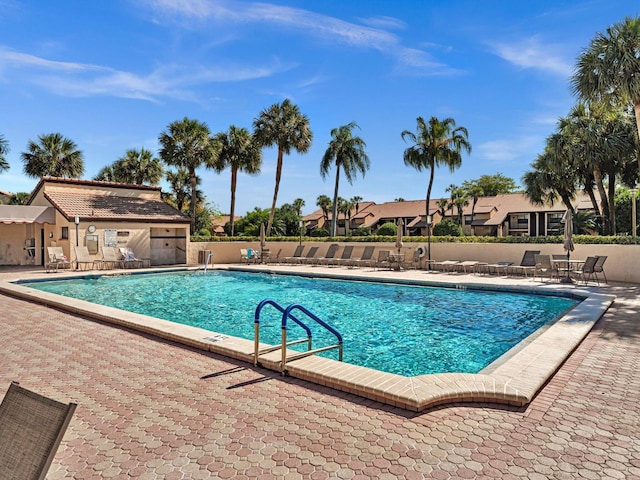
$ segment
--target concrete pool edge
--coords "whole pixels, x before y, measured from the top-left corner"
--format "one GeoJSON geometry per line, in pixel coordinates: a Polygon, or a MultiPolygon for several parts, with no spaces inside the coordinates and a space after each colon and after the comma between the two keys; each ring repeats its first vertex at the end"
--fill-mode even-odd
{"type": "MultiPolygon", "coordinates": [[[[523,406],[529,403],[540,389],[577,347],[614,300],[614,296],[580,290],[564,291],[583,299],[581,303],[503,363],[495,367],[490,374],[471,374],[453,373],[426,375],[410,378],[343,363],[317,356],[303,358],[287,364],[287,372],[291,376],[383,403],[414,411],[422,411],[431,407],[448,403],[483,402],[523,406]]],[[[253,342],[188,326],[31,289],[19,284],[2,282],[0,292],[26,300],[44,304],[101,321],[129,328],[206,351],[253,363],[253,342]]],[[[261,357],[261,366],[278,371],[279,352],[261,357]]],[[[381,280],[371,275],[350,273],[345,276],[332,271],[326,275],[347,279],[381,280]]],[[[418,281],[422,284],[443,286],[441,282],[418,281]]],[[[551,294],[559,290],[538,289],[539,293],[551,294]]],[[[484,285],[485,288],[497,289],[491,285],[484,285]]],[[[521,289],[532,291],[533,287],[521,289]]]]}

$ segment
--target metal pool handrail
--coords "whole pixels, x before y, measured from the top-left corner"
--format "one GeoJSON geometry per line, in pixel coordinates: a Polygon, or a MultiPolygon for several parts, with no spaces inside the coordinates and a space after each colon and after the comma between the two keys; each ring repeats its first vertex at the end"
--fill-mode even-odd
{"type": "Polygon", "coordinates": [[[258,358],[260,354],[268,353],[287,346],[307,342],[309,351],[312,347],[312,333],[310,328],[294,316],[290,314],[290,318],[297,324],[304,329],[307,334],[307,338],[293,341],[287,344],[283,342],[282,345],[267,348],[260,350],[259,347],[259,337],[260,315],[261,311],[266,305],[270,305],[274,307],[279,311],[284,314],[285,310],[286,309],[271,299],[265,299],[260,302],[256,308],[254,316],[254,366],[258,367],[258,358]]]}
{"type": "Polygon", "coordinates": [[[286,375],[286,364],[287,360],[293,360],[306,357],[317,353],[337,348],[339,351],[339,361],[342,361],[343,351],[343,340],[341,334],[334,328],[322,320],[303,306],[296,304],[292,304],[287,307],[283,313],[282,318],[282,350],[281,373],[286,375]],[[334,335],[339,340],[337,344],[306,351],[292,355],[287,359],[286,347],[287,329],[287,319],[290,318],[296,321],[294,316],[291,313],[292,310],[299,310],[334,335]]]}

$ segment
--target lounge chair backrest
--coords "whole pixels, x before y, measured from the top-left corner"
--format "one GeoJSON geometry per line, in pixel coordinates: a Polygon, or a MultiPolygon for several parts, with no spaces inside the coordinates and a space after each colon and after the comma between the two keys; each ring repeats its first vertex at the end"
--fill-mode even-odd
{"type": "Polygon", "coordinates": [[[109,262],[117,262],[119,261],[118,256],[114,247],[102,247],[102,256],[104,261],[109,262]]]}
{"type": "Polygon", "coordinates": [[[374,246],[366,246],[361,257],[361,260],[370,260],[372,259],[375,248],[374,246]]]}
{"type": "Polygon", "coordinates": [[[607,256],[597,256],[597,260],[594,266],[594,271],[599,273],[604,271],[603,270],[603,266],[607,258],[607,256]]]}
{"type": "Polygon", "coordinates": [[[317,252],[319,248],[320,247],[311,247],[309,251],[307,252],[306,257],[308,259],[310,259],[314,257],[317,252]]]}
{"type": "Polygon", "coordinates": [[[28,480],[33,479],[44,479],[76,408],[76,403],[64,404],[25,389],[16,382],[12,382],[0,406],[0,478],[28,480]]]}
{"type": "Polygon", "coordinates": [[[326,255],[325,253],[325,258],[334,258],[339,248],[339,244],[335,243],[333,244],[331,244],[328,249],[326,255]]]}
{"type": "Polygon", "coordinates": [[[354,246],[345,246],[345,247],[340,258],[343,260],[347,260],[350,259],[351,256],[353,251],[354,246]]]}
{"type": "Polygon", "coordinates": [[[584,264],[582,268],[582,272],[586,274],[590,274],[595,273],[595,266],[597,262],[598,258],[599,257],[587,257],[584,264]]]}
{"type": "Polygon", "coordinates": [[[536,254],[535,257],[535,263],[536,267],[541,268],[546,268],[550,269],[552,268],[551,259],[550,255],[546,255],[536,254]]]}
{"type": "Polygon", "coordinates": [[[86,246],[75,246],[74,249],[76,254],[76,258],[78,262],[85,263],[92,263],[93,261],[86,246]]]}
{"type": "Polygon", "coordinates": [[[390,251],[386,250],[380,250],[378,254],[378,261],[385,261],[389,259],[390,251]]]}
{"type": "Polygon", "coordinates": [[[567,255],[565,254],[554,254],[553,253],[552,258],[554,261],[558,261],[567,260],[567,255]]]}
{"type": "Polygon", "coordinates": [[[304,246],[300,245],[298,246],[297,246],[293,255],[293,257],[298,257],[302,256],[302,253],[304,249],[304,246]]]}
{"type": "Polygon", "coordinates": [[[56,262],[63,261],[67,260],[67,258],[64,254],[62,247],[47,247],[48,256],[51,263],[56,262]]]}
{"type": "Polygon", "coordinates": [[[521,261],[520,266],[536,266],[535,255],[540,254],[540,251],[528,250],[526,250],[521,261]]]}

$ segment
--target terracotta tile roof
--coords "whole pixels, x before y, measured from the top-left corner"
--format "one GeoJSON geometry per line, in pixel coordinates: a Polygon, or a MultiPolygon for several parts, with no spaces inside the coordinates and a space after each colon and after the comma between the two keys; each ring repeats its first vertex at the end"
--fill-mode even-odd
{"type": "Polygon", "coordinates": [[[323,213],[321,209],[320,209],[302,217],[302,220],[307,221],[312,221],[317,220],[323,217],[323,213]]]}
{"type": "Polygon", "coordinates": [[[131,189],[147,191],[161,191],[161,187],[145,185],[137,185],[101,181],[55,177],[42,177],[36,186],[32,191],[30,196],[25,204],[29,204],[45,183],[50,185],[52,184],[76,186],[99,187],[105,187],[111,189],[131,189]]]}
{"type": "MultiPolygon", "coordinates": [[[[220,215],[222,216],[212,218],[212,230],[217,234],[225,234],[224,227],[230,220],[230,215],[220,215]]],[[[234,223],[242,219],[242,217],[238,216],[234,216],[234,223]]]]}
{"type": "Polygon", "coordinates": [[[154,199],[78,193],[74,192],[53,191],[44,193],[45,198],[68,220],[72,221],[76,215],[82,220],[100,220],[111,221],[116,220],[134,222],[173,223],[189,223],[189,218],[178,211],[160,199],[154,199]]]}

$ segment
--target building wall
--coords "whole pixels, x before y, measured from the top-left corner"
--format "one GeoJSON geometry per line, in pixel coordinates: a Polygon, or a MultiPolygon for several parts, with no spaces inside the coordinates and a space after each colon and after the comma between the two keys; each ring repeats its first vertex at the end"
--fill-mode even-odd
{"type": "MultiPolygon", "coordinates": [[[[28,252],[25,248],[25,239],[33,237],[35,230],[34,225],[30,224],[0,224],[0,265],[36,265],[36,257],[30,256],[28,252]]],[[[35,248],[34,253],[39,249],[35,248]]]]}
{"type": "MultiPolygon", "coordinates": [[[[447,260],[472,260],[490,263],[509,261],[515,264],[520,263],[525,250],[540,250],[542,254],[565,254],[561,244],[519,244],[451,243],[431,243],[431,258],[438,261],[447,260]]],[[[604,255],[608,257],[604,267],[608,280],[640,284],[640,271],[637,267],[637,262],[629,260],[640,258],[640,245],[604,245],[600,244],[586,245],[578,244],[570,257],[576,259],[584,259],[588,256],[604,255]]],[[[260,249],[259,242],[200,242],[191,244],[187,264],[198,265],[198,252],[202,250],[213,251],[215,264],[240,264],[240,248],[260,249]]],[[[359,258],[366,245],[376,245],[376,255],[378,249],[396,250],[394,243],[384,243],[340,242],[339,254],[345,245],[354,245],[353,258],[359,258]]],[[[280,257],[292,256],[299,242],[266,242],[273,257],[281,250],[280,257]]],[[[332,242],[304,242],[305,252],[312,246],[319,246],[318,257],[323,256],[332,242]]],[[[407,258],[420,243],[405,243],[403,250],[407,258]]]]}

